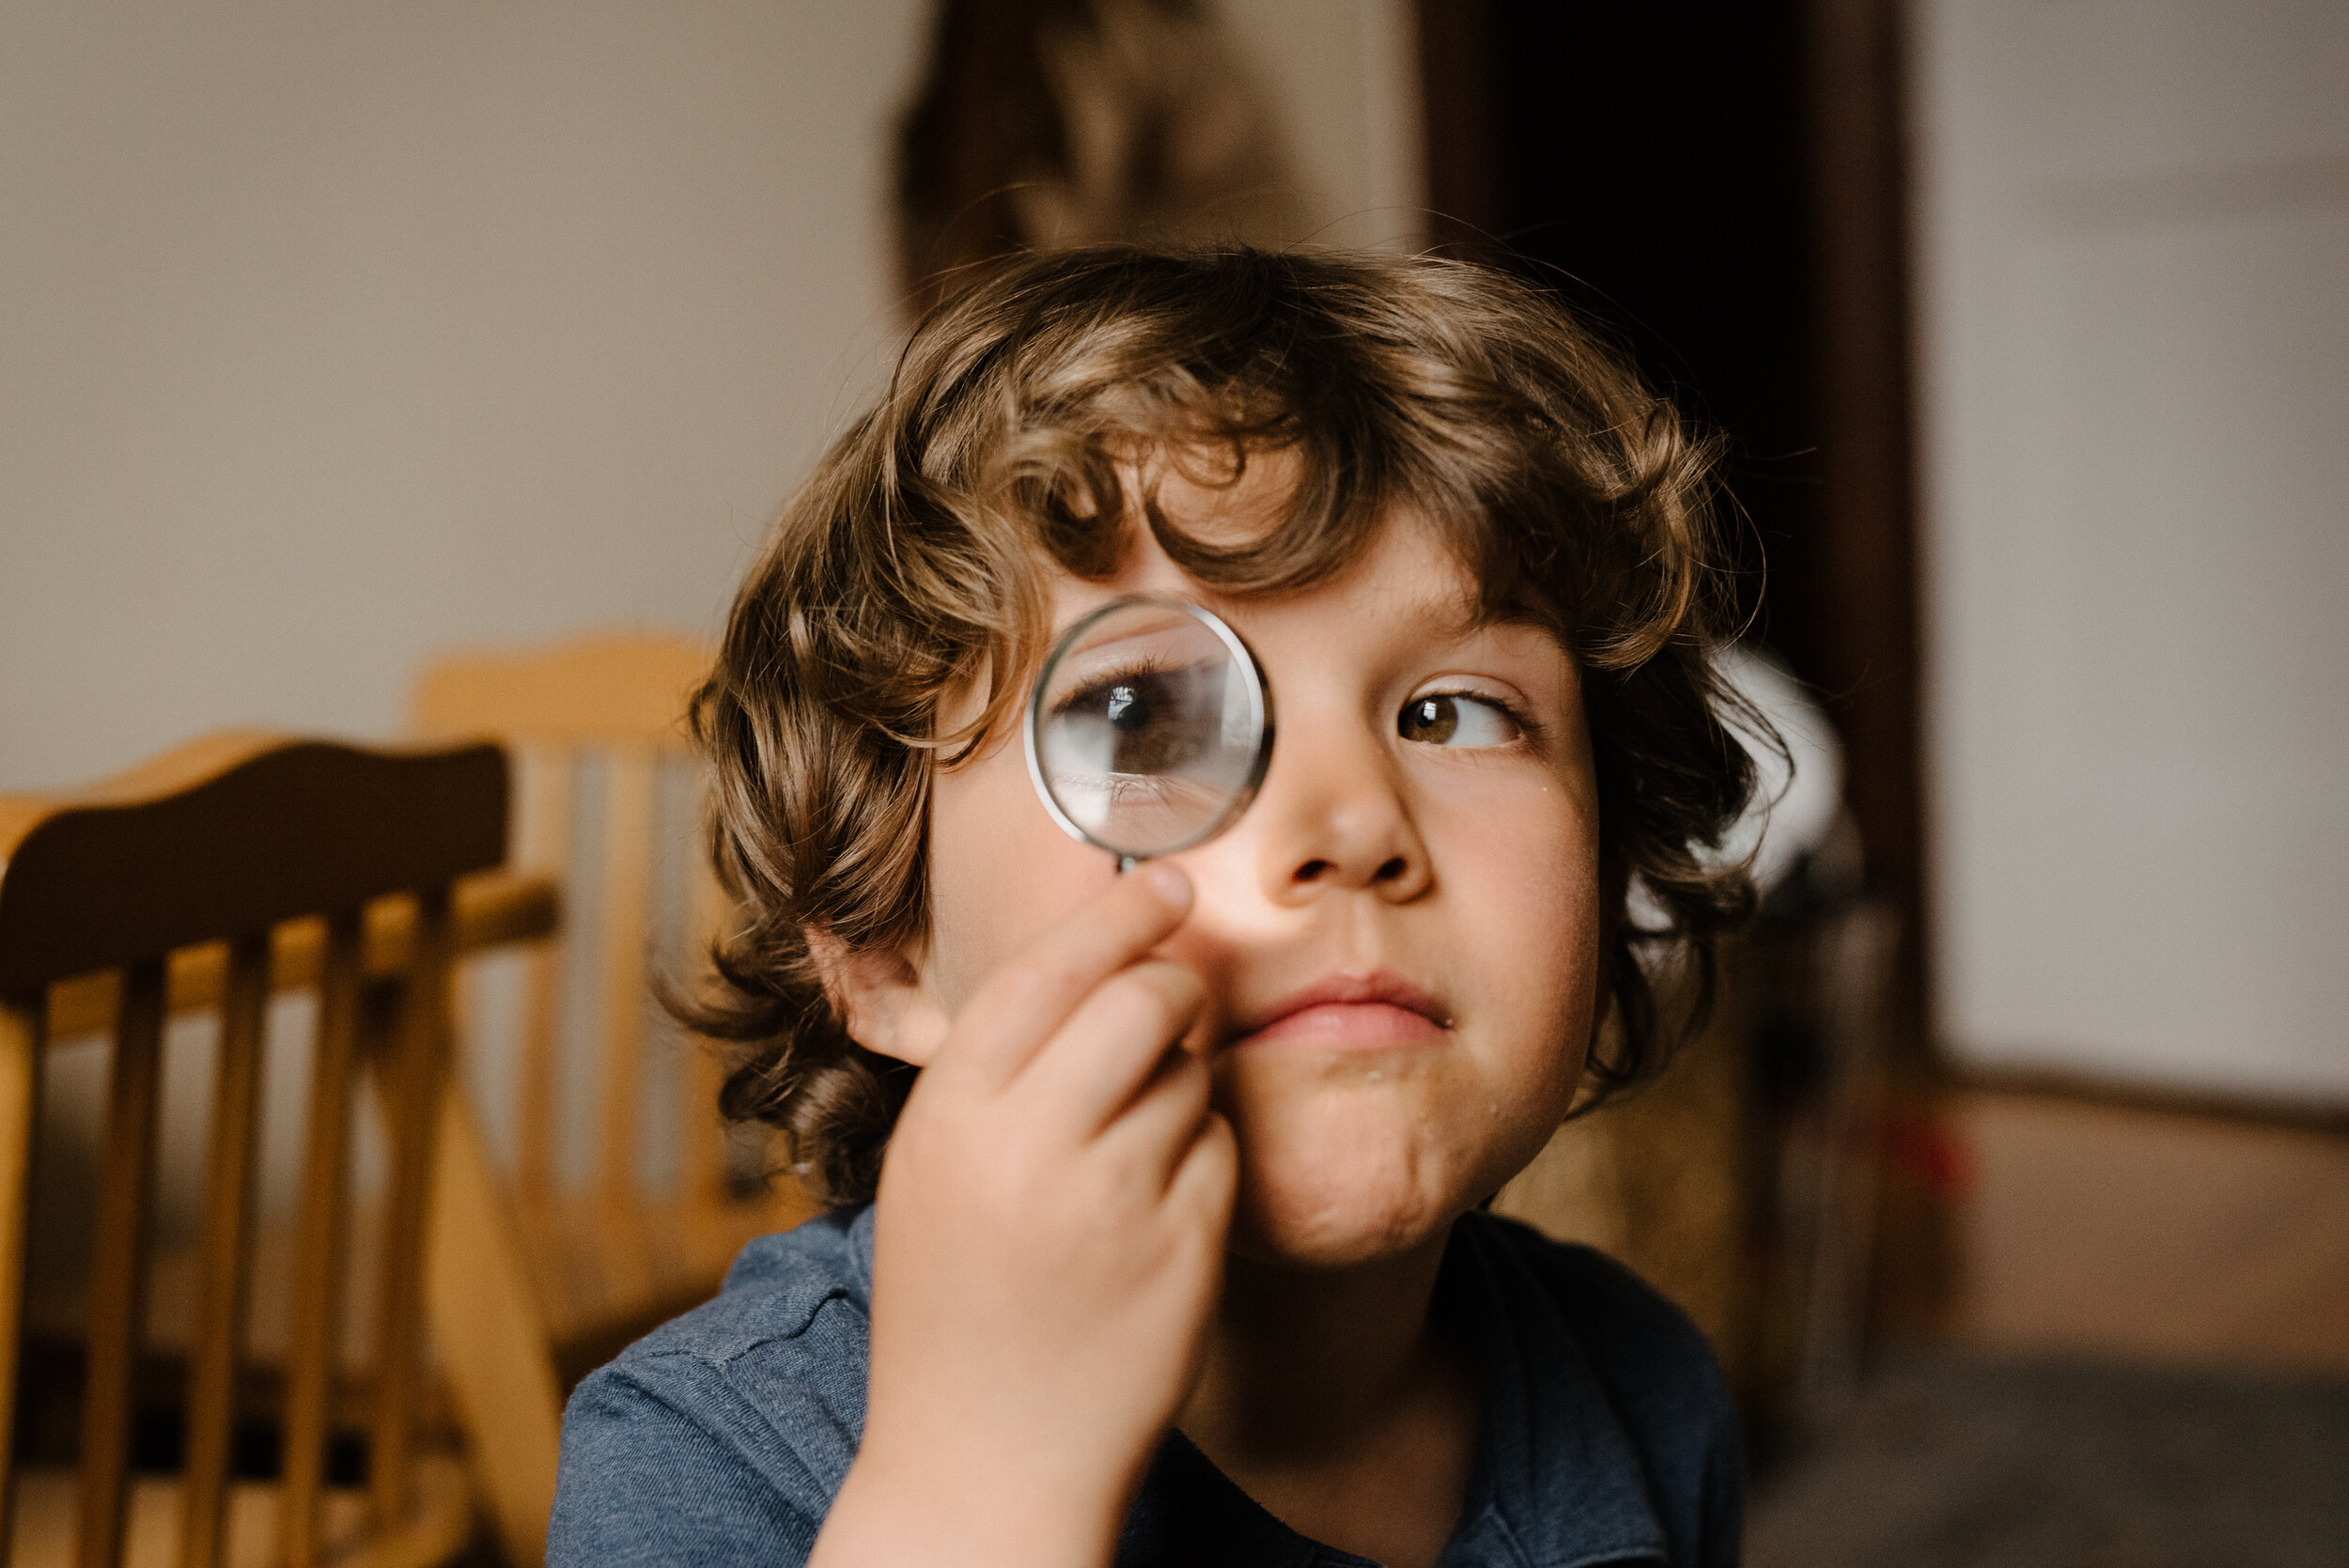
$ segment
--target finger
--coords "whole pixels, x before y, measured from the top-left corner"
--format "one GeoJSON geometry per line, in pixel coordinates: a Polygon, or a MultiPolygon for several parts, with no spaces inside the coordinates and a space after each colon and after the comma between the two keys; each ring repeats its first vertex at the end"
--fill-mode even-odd
{"type": "Polygon", "coordinates": [[[1173,1182],[1209,1113],[1214,1076],[1205,1062],[1191,1051],[1175,1049],[1162,1057],[1160,1066],[1120,1112],[1099,1132],[1098,1143],[1114,1157],[1130,1160],[1146,1172],[1152,1193],[1162,1194],[1173,1182]]]}
{"type": "Polygon", "coordinates": [[[931,1068],[950,1063],[952,1073],[968,1072],[999,1083],[1008,1081],[1101,982],[1139,958],[1172,931],[1190,908],[1191,885],[1179,868],[1151,864],[1128,875],[1050,928],[1029,948],[1005,962],[967,1001],[957,1017],[950,1044],[931,1068]]]}
{"type": "Polygon", "coordinates": [[[1169,1205],[1204,1216],[1218,1227],[1218,1242],[1230,1224],[1237,1197],[1237,1141],[1229,1121],[1220,1112],[1210,1110],[1176,1169],[1168,1188],[1169,1205]]]}
{"type": "Polygon", "coordinates": [[[1189,967],[1162,959],[1136,962],[1097,986],[1031,1060],[1021,1075],[1019,1093],[1051,1108],[1042,1112],[1090,1136],[1117,1115],[1159,1069],[1161,1061],[1197,1017],[1205,1002],[1205,985],[1189,967]]]}

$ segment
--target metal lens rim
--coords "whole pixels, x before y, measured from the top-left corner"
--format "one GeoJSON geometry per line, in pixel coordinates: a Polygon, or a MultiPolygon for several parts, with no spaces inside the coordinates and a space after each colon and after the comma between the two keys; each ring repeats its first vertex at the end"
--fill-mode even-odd
{"type": "Polygon", "coordinates": [[[1253,801],[1268,770],[1273,748],[1274,725],[1270,685],[1251,645],[1219,615],[1190,601],[1162,596],[1123,596],[1079,619],[1057,639],[1037,672],[1026,707],[1024,729],[1026,757],[1033,786],[1054,821],[1073,838],[1125,861],[1155,858],[1195,846],[1221,832],[1253,801]],[[1221,812],[1192,835],[1172,844],[1140,849],[1105,843],[1071,819],[1047,784],[1038,751],[1047,677],[1062,658],[1081,637],[1109,616],[1137,608],[1171,610],[1185,613],[1214,634],[1247,675],[1252,716],[1260,737],[1250,773],[1221,812]]]}

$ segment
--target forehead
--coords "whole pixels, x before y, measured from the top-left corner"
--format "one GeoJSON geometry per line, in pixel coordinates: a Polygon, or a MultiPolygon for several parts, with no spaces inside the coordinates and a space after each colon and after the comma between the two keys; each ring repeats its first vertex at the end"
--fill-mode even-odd
{"type": "MultiPolygon", "coordinates": [[[[1425,513],[1407,501],[1382,507],[1361,526],[1368,536],[1344,567],[1301,588],[1265,592],[1230,589],[1194,578],[1174,560],[1139,519],[1128,524],[1128,543],[1114,573],[1091,581],[1060,571],[1050,573],[1051,617],[1056,629],[1121,595],[1147,594],[1191,599],[1237,621],[1262,613],[1349,614],[1367,613],[1425,632],[1470,630],[1486,619],[1486,597],[1459,551],[1425,513]]],[[[1239,469],[1221,453],[1163,452],[1120,466],[1128,497],[1151,494],[1169,523],[1189,538],[1218,549],[1247,546],[1289,525],[1298,486],[1299,462],[1293,452],[1272,449],[1252,454],[1239,469]]]]}
{"type": "Polygon", "coordinates": [[[1270,617],[1290,620],[1326,618],[1342,623],[1371,617],[1382,628],[1421,636],[1466,634],[1482,622],[1481,595],[1464,562],[1426,520],[1405,506],[1381,513],[1370,544],[1337,572],[1306,587],[1277,593],[1237,593],[1199,582],[1176,564],[1146,531],[1142,531],[1114,575],[1096,582],[1056,572],[1050,583],[1051,613],[1056,630],[1118,597],[1141,594],[1182,598],[1202,604],[1237,625],[1270,617]]]}

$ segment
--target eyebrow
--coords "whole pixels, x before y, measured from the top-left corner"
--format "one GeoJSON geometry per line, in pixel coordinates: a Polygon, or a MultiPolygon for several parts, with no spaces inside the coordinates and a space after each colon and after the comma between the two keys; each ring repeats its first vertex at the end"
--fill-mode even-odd
{"type": "Polygon", "coordinates": [[[1433,623],[1456,635],[1467,637],[1486,629],[1518,627],[1548,634],[1563,648],[1566,644],[1564,630],[1551,619],[1528,607],[1514,606],[1506,601],[1491,602],[1473,588],[1457,595],[1418,596],[1409,600],[1413,619],[1433,623]]]}

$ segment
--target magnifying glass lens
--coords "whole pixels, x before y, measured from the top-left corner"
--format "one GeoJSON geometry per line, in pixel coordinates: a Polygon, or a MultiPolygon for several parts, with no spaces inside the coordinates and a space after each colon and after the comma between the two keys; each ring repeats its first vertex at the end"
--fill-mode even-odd
{"type": "Polygon", "coordinates": [[[1144,859],[1195,844],[1220,830],[1245,806],[1261,779],[1270,742],[1269,702],[1254,660],[1230,629],[1196,606],[1172,600],[1124,598],[1074,626],[1048,660],[1029,707],[1030,741],[1037,786],[1057,816],[1077,835],[1124,859],[1144,859]]]}

